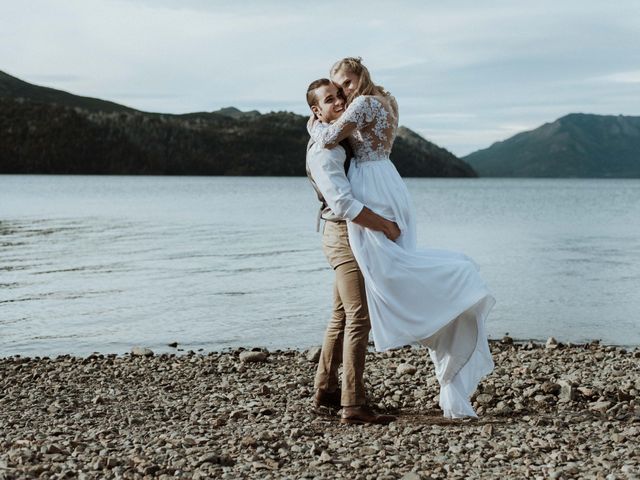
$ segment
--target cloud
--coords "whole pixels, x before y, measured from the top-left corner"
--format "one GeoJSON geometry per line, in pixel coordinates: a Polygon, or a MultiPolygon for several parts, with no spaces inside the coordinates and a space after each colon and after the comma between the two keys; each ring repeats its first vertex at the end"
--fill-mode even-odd
{"type": "Polygon", "coordinates": [[[593,80],[598,81],[604,82],[621,83],[625,84],[632,83],[630,84],[640,83],[640,70],[634,70],[636,71],[619,72],[594,78],[593,80]]]}
{"type": "Polygon", "coordinates": [[[33,0],[8,3],[0,20],[0,68],[27,81],[123,103],[143,110],[176,113],[211,110],[233,105],[244,110],[290,110],[306,115],[304,92],[309,81],[328,74],[329,66],[343,56],[362,56],[372,72],[374,80],[389,89],[399,101],[402,123],[461,156],[525,128],[533,127],[573,111],[640,114],[640,97],[636,92],[639,79],[640,49],[634,47],[640,34],[640,1],[620,0],[615,7],[595,0],[519,2],[461,0],[453,3],[412,1],[392,2],[373,1],[302,3],[290,0],[229,2],[214,0],[70,0],[63,2],[33,0]]]}

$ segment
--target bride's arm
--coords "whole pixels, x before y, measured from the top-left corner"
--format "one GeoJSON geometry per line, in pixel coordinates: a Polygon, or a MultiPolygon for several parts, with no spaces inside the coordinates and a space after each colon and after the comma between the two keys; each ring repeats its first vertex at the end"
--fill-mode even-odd
{"type": "Polygon", "coordinates": [[[365,109],[368,102],[366,97],[360,96],[353,101],[338,120],[331,124],[323,124],[318,121],[310,121],[307,126],[308,132],[315,142],[326,148],[333,148],[341,141],[346,138],[357,129],[363,127],[366,123],[365,109]]]}
{"type": "Polygon", "coordinates": [[[324,148],[333,148],[337,146],[339,142],[348,137],[351,133],[357,129],[357,124],[353,122],[341,121],[344,116],[342,117],[332,124],[325,124],[318,121],[310,121],[307,127],[308,132],[313,140],[324,148]]]}

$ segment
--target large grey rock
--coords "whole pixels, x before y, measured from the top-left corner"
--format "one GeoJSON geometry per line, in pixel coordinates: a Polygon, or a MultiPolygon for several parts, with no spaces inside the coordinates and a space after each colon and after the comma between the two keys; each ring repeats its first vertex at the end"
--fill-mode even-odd
{"type": "Polygon", "coordinates": [[[553,337],[549,337],[546,342],[546,348],[549,349],[554,349],[558,348],[558,344],[557,340],[553,337]]]}
{"type": "Polygon", "coordinates": [[[131,354],[135,356],[153,356],[154,352],[150,349],[146,348],[147,347],[134,346],[131,350],[131,354]]]}
{"type": "Polygon", "coordinates": [[[317,346],[309,348],[306,353],[306,357],[309,362],[318,363],[321,355],[322,348],[318,346],[317,346]]]}
{"type": "Polygon", "coordinates": [[[266,361],[267,357],[267,353],[260,351],[244,351],[240,353],[239,357],[242,362],[249,363],[258,363],[266,361]]]}

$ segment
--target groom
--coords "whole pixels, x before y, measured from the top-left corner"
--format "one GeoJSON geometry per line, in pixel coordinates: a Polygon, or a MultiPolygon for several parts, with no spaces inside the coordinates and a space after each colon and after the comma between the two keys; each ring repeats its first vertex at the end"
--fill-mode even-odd
{"type": "MultiPolygon", "coordinates": [[[[318,228],[321,218],[325,220],[323,231],[323,251],[335,273],[334,298],[332,317],[327,327],[314,383],[315,388],[314,401],[316,409],[323,407],[336,410],[342,406],[341,423],[356,424],[368,423],[387,424],[396,419],[392,416],[375,414],[366,404],[365,391],[363,378],[370,326],[363,276],[354,257],[349,244],[346,219],[370,229],[381,231],[393,241],[401,234],[397,224],[377,215],[353,197],[350,184],[346,175],[349,165],[345,148],[341,144],[332,149],[325,149],[310,141],[307,150],[307,173],[322,205],[318,220],[318,228]],[[342,391],[338,387],[338,366],[343,362],[342,391]]],[[[321,79],[310,83],[307,93],[307,101],[315,117],[323,123],[331,123],[341,116],[345,108],[343,92],[328,79],[321,79]]]]}

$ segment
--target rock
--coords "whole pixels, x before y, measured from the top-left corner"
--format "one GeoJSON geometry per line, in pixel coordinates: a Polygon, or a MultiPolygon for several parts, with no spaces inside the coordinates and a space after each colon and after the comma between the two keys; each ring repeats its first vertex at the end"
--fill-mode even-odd
{"type": "Polygon", "coordinates": [[[154,353],[151,349],[145,348],[147,347],[134,346],[131,350],[131,354],[134,356],[142,356],[149,357],[154,355],[154,353]]]}
{"type": "Polygon", "coordinates": [[[506,335],[501,338],[500,343],[504,344],[509,345],[513,344],[513,338],[507,335],[506,335]]]}
{"type": "Polygon", "coordinates": [[[618,390],[617,395],[618,401],[621,402],[627,402],[635,398],[633,394],[625,392],[621,390],[618,390]]]}
{"type": "Polygon", "coordinates": [[[487,437],[491,437],[493,432],[493,428],[492,424],[485,424],[482,428],[482,435],[487,437]]]}
{"type": "Polygon", "coordinates": [[[554,349],[558,348],[558,344],[557,340],[553,337],[549,337],[547,340],[545,345],[547,349],[554,349]]]}
{"type": "Polygon", "coordinates": [[[613,433],[611,436],[611,440],[617,443],[621,443],[625,441],[625,436],[621,434],[617,433],[613,433]]]}
{"type": "Polygon", "coordinates": [[[178,342],[174,342],[176,341],[172,342],[168,344],[167,345],[167,346],[175,348],[177,348],[178,344],[178,342]]]}
{"type": "Polygon", "coordinates": [[[448,449],[448,451],[456,455],[460,454],[463,450],[462,446],[458,445],[450,445],[448,449]]]}
{"type": "Polygon", "coordinates": [[[318,346],[316,346],[307,350],[306,355],[306,357],[308,361],[314,363],[318,363],[321,355],[322,347],[318,346]]]}
{"type": "Polygon", "coordinates": [[[239,356],[240,360],[245,363],[258,363],[265,362],[267,358],[267,353],[260,351],[242,351],[239,356]]]}
{"type": "Polygon", "coordinates": [[[496,415],[501,416],[507,416],[513,413],[513,409],[511,407],[507,406],[503,406],[499,408],[496,408],[495,411],[496,415]]]}
{"type": "Polygon", "coordinates": [[[576,390],[584,396],[586,397],[590,397],[594,395],[594,392],[592,388],[586,387],[577,387],[577,389],[576,390]]]}
{"type": "Polygon", "coordinates": [[[245,412],[239,410],[235,410],[230,413],[229,418],[235,420],[245,418],[246,416],[245,412]]]}
{"type": "Polygon", "coordinates": [[[513,447],[507,450],[507,456],[510,458],[518,458],[522,456],[522,454],[519,447],[513,447]]]}
{"type": "Polygon", "coordinates": [[[589,404],[589,409],[595,411],[602,412],[600,413],[605,413],[610,406],[611,408],[612,402],[608,401],[601,401],[599,402],[593,402],[589,404]]]}
{"type": "Polygon", "coordinates": [[[544,393],[548,393],[552,394],[557,395],[560,393],[561,389],[561,385],[557,383],[546,381],[540,386],[540,388],[544,393]]]}
{"type": "Polygon", "coordinates": [[[330,463],[332,462],[332,458],[329,453],[325,450],[324,449],[320,455],[319,460],[323,463],[330,463]]]}
{"type": "Polygon", "coordinates": [[[421,480],[421,478],[417,473],[413,472],[409,472],[407,473],[401,477],[401,480],[421,480]]]}
{"type": "Polygon", "coordinates": [[[222,427],[227,424],[224,418],[219,417],[219,418],[214,419],[212,422],[212,426],[217,427],[222,427]]]}
{"type": "Polygon", "coordinates": [[[219,455],[212,453],[208,453],[201,456],[196,465],[200,466],[207,463],[217,464],[225,466],[230,466],[234,464],[234,461],[229,457],[225,455],[219,455]]]}
{"type": "Polygon", "coordinates": [[[558,383],[560,386],[559,396],[559,400],[566,402],[575,400],[576,396],[576,391],[571,383],[570,383],[561,379],[558,383]]]}
{"type": "Polygon", "coordinates": [[[152,476],[160,470],[161,470],[161,466],[154,464],[145,467],[143,471],[144,475],[152,476]]]}
{"type": "Polygon", "coordinates": [[[490,342],[497,367],[481,384],[473,399],[479,423],[446,419],[438,408],[439,385],[423,349],[398,349],[388,352],[367,351],[367,381],[372,405],[390,414],[395,407],[407,413],[390,426],[338,426],[337,418],[317,415],[312,411],[314,364],[308,362],[305,354],[297,349],[266,352],[268,364],[253,365],[239,361],[241,349],[205,354],[157,353],[147,360],[131,355],[62,356],[38,359],[0,358],[0,422],[5,428],[0,439],[0,478],[82,478],[118,478],[191,478],[195,479],[330,478],[394,479],[437,478],[477,478],[480,466],[483,478],[548,478],[551,471],[560,472],[558,478],[575,478],[583,469],[574,461],[589,457],[589,476],[601,480],[610,472],[626,479],[622,465],[637,472],[636,440],[640,435],[640,383],[635,358],[619,349],[597,346],[560,344],[561,348],[552,352],[539,345],[533,349],[490,342]],[[400,364],[417,366],[414,376],[395,374],[400,364]]]}
{"type": "Polygon", "coordinates": [[[412,375],[416,373],[418,369],[414,366],[406,363],[401,363],[396,369],[397,376],[398,375],[412,375]]]}
{"type": "Polygon", "coordinates": [[[49,446],[45,447],[44,448],[45,453],[50,454],[63,454],[68,455],[68,451],[67,453],[60,445],[56,444],[50,444],[49,446]]]}
{"type": "Polygon", "coordinates": [[[258,444],[255,438],[251,436],[246,436],[241,439],[241,445],[245,446],[246,447],[254,447],[258,444]]]}

